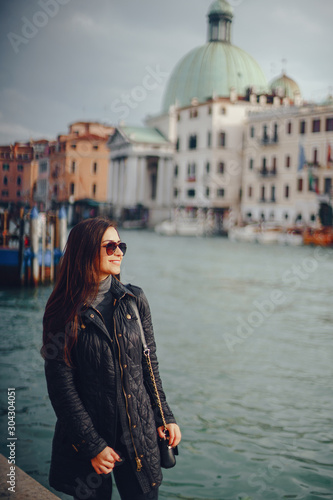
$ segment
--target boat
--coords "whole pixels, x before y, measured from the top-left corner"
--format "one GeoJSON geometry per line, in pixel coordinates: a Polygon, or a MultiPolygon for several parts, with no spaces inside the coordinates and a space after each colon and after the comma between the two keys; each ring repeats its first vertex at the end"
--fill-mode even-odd
{"type": "Polygon", "coordinates": [[[229,229],[228,233],[228,237],[231,241],[252,242],[256,242],[259,234],[261,230],[260,224],[249,224],[244,226],[235,226],[229,229]]]}
{"type": "Polygon", "coordinates": [[[305,245],[314,245],[328,247],[333,246],[333,227],[322,227],[324,228],[317,229],[311,228],[307,228],[304,232],[303,237],[303,241],[305,245]]]}
{"type": "Polygon", "coordinates": [[[303,245],[303,236],[304,228],[300,227],[292,227],[288,228],[279,234],[278,239],[278,243],[282,245],[299,246],[303,245]]]}

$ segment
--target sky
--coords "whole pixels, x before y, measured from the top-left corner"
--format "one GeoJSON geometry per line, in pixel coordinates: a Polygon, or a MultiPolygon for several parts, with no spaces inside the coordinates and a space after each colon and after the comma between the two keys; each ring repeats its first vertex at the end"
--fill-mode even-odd
{"type": "MultiPolygon", "coordinates": [[[[109,125],[141,125],[147,115],[157,115],[161,109],[163,96],[170,75],[177,62],[190,50],[205,43],[207,36],[207,13],[212,0],[0,0],[0,145],[40,138],[55,139],[58,134],[67,132],[69,124],[78,121],[100,121],[109,125]]],[[[333,90],[333,67],[332,60],[333,32],[332,28],[333,0],[229,0],[234,9],[232,43],[246,51],[256,59],[269,81],[283,70],[299,84],[303,96],[307,101],[322,102],[333,90]]]]}

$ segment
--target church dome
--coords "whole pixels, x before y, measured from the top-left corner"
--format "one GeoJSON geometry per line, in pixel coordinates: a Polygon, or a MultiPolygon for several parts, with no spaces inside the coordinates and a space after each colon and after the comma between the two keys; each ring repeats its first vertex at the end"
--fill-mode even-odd
{"type": "Polygon", "coordinates": [[[211,5],[208,12],[209,26],[207,43],[192,50],[179,61],[171,75],[164,95],[163,106],[163,111],[167,112],[170,106],[176,103],[178,107],[184,107],[190,105],[193,98],[197,98],[198,102],[203,102],[214,97],[230,97],[230,91],[233,87],[239,96],[246,97],[249,87],[258,93],[267,91],[267,80],[259,65],[254,58],[243,50],[231,44],[231,26],[233,15],[232,6],[225,0],[216,0],[211,5]]]}
{"type": "Polygon", "coordinates": [[[229,3],[225,0],[215,0],[211,5],[209,9],[209,14],[214,13],[219,13],[228,14],[232,16],[233,16],[233,9],[229,3]]]}
{"type": "Polygon", "coordinates": [[[270,88],[273,93],[281,97],[287,97],[294,100],[295,94],[301,95],[300,89],[298,85],[294,80],[289,77],[284,73],[279,77],[275,78],[270,84],[270,88]]]}

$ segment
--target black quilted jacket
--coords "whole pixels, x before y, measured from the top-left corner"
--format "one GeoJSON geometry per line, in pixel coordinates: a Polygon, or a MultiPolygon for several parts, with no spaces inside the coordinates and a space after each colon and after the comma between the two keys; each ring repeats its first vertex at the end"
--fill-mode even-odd
{"type": "Polygon", "coordinates": [[[59,347],[59,355],[55,357],[53,349],[51,359],[45,359],[45,370],[49,396],[57,417],[56,427],[53,442],[50,475],[50,485],[60,491],[83,498],[89,498],[89,493],[101,483],[103,477],[96,475],[89,461],[107,446],[114,447],[116,436],[116,429],[122,429],[122,441],[126,446],[133,465],[133,469],[144,493],[159,486],[162,478],[156,428],[163,424],[153,396],[154,392],[145,358],[142,353],[142,345],[137,318],[132,303],[136,300],[147,343],[150,349],[153,368],[167,423],[174,423],[175,419],[166,401],[159,374],[154,336],[149,306],[142,289],[130,285],[125,286],[112,277],[111,291],[115,299],[114,322],[114,335],[111,339],[97,310],[90,307],[81,313],[81,317],[78,340],[72,352],[75,369],[70,367],[63,362],[59,347]]]}

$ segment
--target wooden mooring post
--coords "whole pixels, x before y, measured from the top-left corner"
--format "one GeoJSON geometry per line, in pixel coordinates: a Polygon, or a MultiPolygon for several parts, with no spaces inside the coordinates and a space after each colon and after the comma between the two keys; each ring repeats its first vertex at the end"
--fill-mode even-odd
{"type": "Polygon", "coordinates": [[[7,211],[1,212],[0,227],[0,286],[35,286],[52,283],[56,277],[57,267],[67,240],[67,217],[64,207],[56,213],[41,213],[34,207],[29,213],[25,213],[23,208],[15,215],[7,211]]]}

